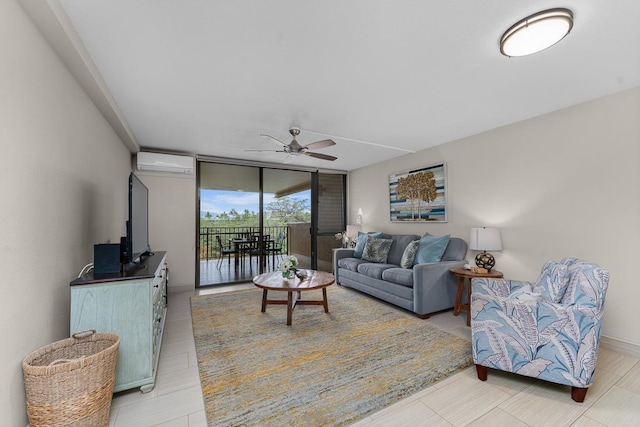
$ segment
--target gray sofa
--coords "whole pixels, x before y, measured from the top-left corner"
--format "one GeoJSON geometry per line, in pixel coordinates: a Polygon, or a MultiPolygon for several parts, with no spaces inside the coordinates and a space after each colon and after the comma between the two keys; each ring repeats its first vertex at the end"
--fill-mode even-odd
{"type": "Polygon", "coordinates": [[[334,250],[333,269],[336,284],[355,289],[413,312],[421,318],[426,319],[432,313],[454,307],[458,279],[448,272],[450,268],[462,267],[468,262],[464,259],[467,248],[466,241],[451,237],[440,262],[415,265],[411,268],[400,268],[400,262],[405,249],[410,242],[421,239],[416,235],[383,235],[382,238],[393,240],[387,259],[387,263],[372,263],[352,256],[355,249],[338,249],[334,250]]]}

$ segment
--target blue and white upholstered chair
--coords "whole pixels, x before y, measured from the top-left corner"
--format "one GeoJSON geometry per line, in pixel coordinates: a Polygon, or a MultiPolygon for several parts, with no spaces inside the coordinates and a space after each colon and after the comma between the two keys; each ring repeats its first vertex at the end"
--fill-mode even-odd
{"type": "Polygon", "coordinates": [[[572,399],[583,403],[588,387],[593,383],[606,292],[610,274],[596,264],[573,258],[566,258],[559,262],[547,262],[542,269],[541,275],[536,283],[501,279],[480,278],[472,280],[471,311],[471,324],[473,357],[479,380],[487,380],[487,368],[493,368],[570,386],[572,399]]]}

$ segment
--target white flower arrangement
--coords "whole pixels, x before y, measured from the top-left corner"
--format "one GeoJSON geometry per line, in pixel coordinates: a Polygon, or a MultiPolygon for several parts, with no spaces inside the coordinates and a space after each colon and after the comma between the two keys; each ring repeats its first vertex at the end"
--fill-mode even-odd
{"type": "Polygon", "coordinates": [[[278,266],[278,270],[282,272],[283,277],[289,277],[296,272],[298,263],[298,259],[294,256],[286,256],[283,260],[278,266]]]}
{"type": "Polygon", "coordinates": [[[341,240],[342,242],[342,247],[345,248],[354,248],[356,243],[356,239],[351,237],[347,236],[346,231],[341,232],[337,233],[333,236],[335,236],[336,240],[341,240]]]}

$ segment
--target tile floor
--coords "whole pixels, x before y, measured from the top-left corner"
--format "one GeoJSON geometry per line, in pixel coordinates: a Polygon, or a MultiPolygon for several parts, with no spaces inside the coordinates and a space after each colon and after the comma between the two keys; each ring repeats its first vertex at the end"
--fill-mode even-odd
{"type": "MultiPolygon", "coordinates": [[[[477,380],[474,367],[467,369],[425,390],[365,418],[353,425],[358,427],[369,426],[489,426],[493,427],[542,426],[565,426],[584,427],[607,426],[640,426],[640,359],[614,352],[600,347],[597,377],[583,404],[572,402],[568,388],[515,375],[490,370],[487,382],[477,380]]],[[[214,288],[198,291],[170,293],[167,318],[155,389],[146,394],[133,390],[116,394],[113,400],[110,427],[136,426],[198,427],[207,425],[200,385],[191,324],[189,299],[191,295],[222,292],[253,287],[252,283],[221,288],[214,288]]],[[[470,329],[466,327],[464,314],[455,318],[450,310],[434,316],[424,321],[470,340],[470,329]]]]}

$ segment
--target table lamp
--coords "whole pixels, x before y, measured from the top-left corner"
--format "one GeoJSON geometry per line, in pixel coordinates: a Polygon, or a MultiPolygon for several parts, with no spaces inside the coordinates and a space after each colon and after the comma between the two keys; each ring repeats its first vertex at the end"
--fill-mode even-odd
{"type": "Polygon", "coordinates": [[[489,228],[483,227],[481,228],[471,228],[469,248],[472,250],[479,250],[484,252],[478,254],[475,259],[476,266],[490,270],[495,266],[495,258],[490,254],[485,251],[499,251],[503,250],[500,232],[497,228],[489,228]]]}

